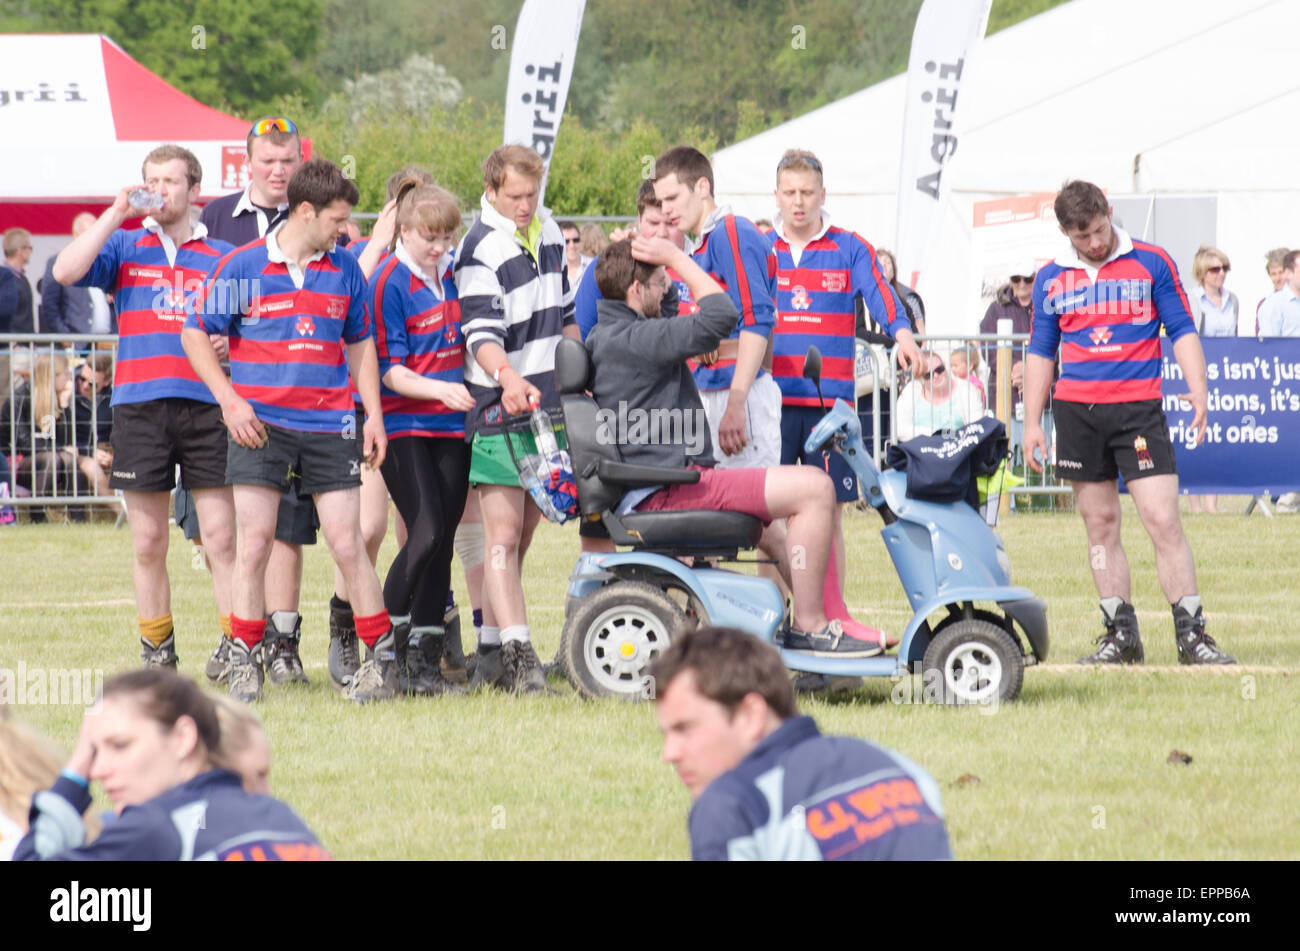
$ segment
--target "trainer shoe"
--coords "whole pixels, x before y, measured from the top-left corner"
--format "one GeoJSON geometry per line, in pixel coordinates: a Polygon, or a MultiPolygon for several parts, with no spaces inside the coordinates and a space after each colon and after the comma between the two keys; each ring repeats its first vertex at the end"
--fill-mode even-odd
{"type": "Polygon", "coordinates": [[[1102,611],[1106,631],[1097,639],[1098,649],[1092,654],[1078,659],[1078,664],[1128,664],[1143,663],[1144,651],[1141,643],[1135,610],[1131,604],[1123,603],[1118,608],[1113,620],[1102,611]]]}
{"type": "Polygon", "coordinates": [[[439,661],[441,675],[446,681],[456,684],[464,684],[470,679],[462,643],[460,619],[458,609],[454,602],[444,615],[445,640],[439,661]]]}
{"type": "Polygon", "coordinates": [[[301,618],[297,619],[292,633],[287,635],[279,632],[271,621],[267,621],[264,643],[264,651],[266,671],[272,684],[278,685],[298,683],[309,684],[309,680],[303,668],[299,654],[299,646],[301,635],[301,618]]]}
{"type": "Polygon", "coordinates": [[[510,689],[511,685],[507,680],[501,656],[502,644],[480,645],[472,659],[472,674],[469,684],[469,690],[474,691],[490,687],[502,689],[510,689]]]}
{"type": "Polygon", "coordinates": [[[1191,664],[1230,665],[1236,663],[1235,658],[1221,651],[1210,636],[1205,631],[1205,619],[1202,611],[1199,607],[1194,617],[1184,608],[1174,605],[1173,610],[1177,646],[1180,664],[1187,665],[1191,664]]]}
{"type": "Polygon", "coordinates": [[[792,680],[792,684],[796,692],[811,694],[829,694],[854,691],[864,687],[864,680],[860,677],[854,677],[832,676],[810,672],[800,672],[792,680]]]}
{"type": "Polygon", "coordinates": [[[229,659],[230,638],[222,632],[217,646],[205,664],[204,671],[206,678],[215,683],[222,683],[226,681],[229,659]]]}
{"type": "Polygon", "coordinates": [[[251,703],[261,699],[263,694],[264,673],[262,659],[262,647],[260,643],[250,650],[242,641],[231,639],[229,648],[228,687],[229,696],[244,703],[251,703]]]}
{"type": "Polygon", "coordinates": [[[178,665],[178,657],[174,645],[174,632],[170,634],[156,647],[148,641],[142,638],[141,643],[142,648],[141,657],[146,668],[153,668],[158,667],[176,670],[178,665]]]}
{"type": "Polygon", "coordinates": [[[395,697],[402,691],[399,679],[399,664],[394,633],[392,628],[375,643],[374,649],[367,649],[366,657],[342,695],[356,703],[366,703],[377,700],[387,700],[395,697]]]}
{"type": "Polygon", "coordinates": [[[354,616],[350,610],[342,610],[331,605],[330,618],[330,641],[328,655],[328,671],[331,682],[337,689],[343,689],[351,682],[361,664],[359,645],[359,641],[355,628],[354,616]]]}
{"type": "Polygon", "coordinates": [[[448,681],[442,674],[441,663],[447,636],[439,627],[432,630],[413,630],[408,639],[406,654],[406,666],[409,690],[416,695],[427,696],[447,694],[466,694],[465,688],[448,681]]]}
{"type": "Polygon", "coordinates": [[[500,659],[505,672],[505,685],[507,689],[512,689],[517,693],[557,693],[547,685],[540,660],[529,641],[510,641],[503,644],[500,651],[500,659]]]}
{"type": "Polygon", "coordinates": [[[833,618],[818,632],[804,632],[792,627],[784,635],[784,645],[786,649],[823,657],[866,658],[880,654],[883,649],[880,644],[861,641],[851,638],[844,633],[839,620],[833,618]]]}

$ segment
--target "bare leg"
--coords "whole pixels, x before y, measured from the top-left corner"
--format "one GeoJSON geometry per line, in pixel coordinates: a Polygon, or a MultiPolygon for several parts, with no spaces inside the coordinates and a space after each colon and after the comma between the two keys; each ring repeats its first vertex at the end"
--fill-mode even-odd
{"type": "MultiPolygon", "coordinates": [[[[267,614],[282,610],[296,613],[299,605],[303,560],[302,546],[273,539],[263,583],[264,601],[267,614]]],[[[273,518],[272,531],[274,536],[275,522],[273,518]]]]}
{"type": "Polygon", "coordinates": [[[1116,482],[1088,482],[1074,481],[1072,485],[1076,506],[1084,522],[1088,540],[1090,563],[1099,598],[1120,597],[1126,602],[1131,602],[1131,582],[1129,568],[1121,540],[1121,509],[1116,482]]]}
{"type": "Polygon", "coordinates": [[[1128,486],[1140,517],[1154,545],[1159,583],[1168,601],[1175,605],[1183,596],[1197,593],[1194,560],[1181,526],[1178,509],[1178,481],[1176,475],[1158,475],[1132,481],[1128,486]]]}
{"type": "Polygon", "coordinates": [[[266,599],[265,581],[272,552],[277,510],[282,492],[262,486],[234,485],[233,492],[236,521],[236,545],[231,598],[232,614],[245,621],[259,621],[265,615],[266,599]]]}
{"type": "Polygon", "coordinates": [[[235,559],[236,537],[236,516],[232,491],[230,486],[193,490],[191,494],[199,522],[204,553],[211,573],[217,610],[220,615],[230,615],[232,608],[231,593],[235,559]]]}
{"type": "Polygon", "coordinates": [[[827,624],[822,597],[831,545],[831,526],[835,501],[833,485],[825,474],[813,466],[774,467],[768,470],[764,488],[765,503],[773,518],[786,518],[786,539],[794,599],[794,619],[796,626],[805,631],[818,631],[827,624]]]}
{"type": "Polygon", "coordinates": [[[369,560],[360,520],[361,488],[350,488],[321,493],[314,496],[323,535],[337,566],[342,572],[346,588],[350,595],[354,613],[358,617],[368,617],[385,612],[381,586],[373,565],[369,560]]]}
{"type": "Polygon", "coordinates": [[[126,491],[124,495],[129,513],[128,517],[133,549],[133,581],[138,615],[146,619],[156,618],[170,613],[170,592],[166,561],[170,515],[170,494],[166,492],[140,492],[126,491]]]}
{"type": "Polygon", "coordinates": [[[522,562],[541,513],[527,498],[521,488],[508,486],[482,485],[479,490],[485,537],[484,594],[484,624],[488,626],[508,627],[527,624],[521,574],[522,562]]]}

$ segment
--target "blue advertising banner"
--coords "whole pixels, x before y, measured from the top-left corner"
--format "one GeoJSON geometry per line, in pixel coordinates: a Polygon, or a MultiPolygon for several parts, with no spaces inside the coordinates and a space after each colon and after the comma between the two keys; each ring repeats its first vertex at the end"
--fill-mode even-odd
{"type": "Polygon", "coordinates": [[[1201,338],[1207,365],[1208,398],[1207,439],[1194,449],[1193,411],[1177,397],[1189,391],[1167,337],[1162,337],[1162,400],[1175,450],[1181,491],[1199,493],[1268,495],[1300,490],[1300,338],[1201,338]]]}

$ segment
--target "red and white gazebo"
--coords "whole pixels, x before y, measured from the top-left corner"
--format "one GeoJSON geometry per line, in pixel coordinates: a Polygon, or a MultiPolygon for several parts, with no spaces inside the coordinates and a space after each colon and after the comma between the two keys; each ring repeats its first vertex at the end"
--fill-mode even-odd
{"type": "MultiPolygon", "coordinates": [[[[245,146],[249,121],[219,111],[188,97],[135,61],[110,39],[100,35],[0,35],[0,230],[20,225],[38,236],[60,236],[50,251],[66,242],[74,216],[82,211],[101,212],[124,185],[140,182],[142,158],[158,144],[175,143],[194,151],[204,170],[202,190],[204,201],[246,185],[245,146]]],[[[44,260],[39,246],[35,258],[44,260]]]]}

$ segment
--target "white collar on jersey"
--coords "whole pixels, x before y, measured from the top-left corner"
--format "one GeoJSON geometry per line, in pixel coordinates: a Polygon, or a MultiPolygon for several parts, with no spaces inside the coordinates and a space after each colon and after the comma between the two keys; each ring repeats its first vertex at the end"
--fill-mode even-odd
{"type": "MultiPolygon", "coordinates": [[[[400,262],[410,269],[415,276],[419,279],[441,300],[445,297],[441,278],[429,278],[416,263],[399,237],[394,254],[400,262]]],[[[436,265],[436,271],[438,275],[445,275],[452,262],[452,254],[450,249],[440,257],[436,265]]]]}

